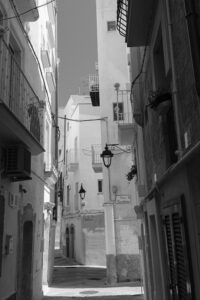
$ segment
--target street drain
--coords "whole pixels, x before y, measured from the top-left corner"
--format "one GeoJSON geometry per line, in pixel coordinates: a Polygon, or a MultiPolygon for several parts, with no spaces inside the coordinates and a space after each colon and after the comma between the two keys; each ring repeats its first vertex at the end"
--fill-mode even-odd
{"type": "Polygon", "coordinates": [[[82,294],[89,294],[87,295],[92,294],[97,294],[99,292],[97,291],[87,290],[89,291],[84,291],[79,293],[82,294]]]}
{"type": "Polygon", "coordinates": [[[99,278],[89,278],[89,280],[102,280],[99,278]]]}

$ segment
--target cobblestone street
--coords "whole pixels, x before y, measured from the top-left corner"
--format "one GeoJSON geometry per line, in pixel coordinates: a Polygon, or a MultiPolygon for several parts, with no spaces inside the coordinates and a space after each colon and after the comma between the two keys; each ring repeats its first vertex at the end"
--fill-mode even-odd
{"type": "Polygon", "coordinates": [[[143,294],[143,289],[136,283],[128,282],[130,283],[121,283],[111,287],[106,284],[106,270],[104,267],[86,266],[78,265],[74,262],[61,257],[55,258],[55,263],[53,275],[53,281],[51,287],[43,286],[44,295],[43,300],[61,300],[80,299],[84,298],[85,300],[90,299],[122,299],[126,300],[130,299],[137,300],[143,300],[142,292],[143,294]]]}

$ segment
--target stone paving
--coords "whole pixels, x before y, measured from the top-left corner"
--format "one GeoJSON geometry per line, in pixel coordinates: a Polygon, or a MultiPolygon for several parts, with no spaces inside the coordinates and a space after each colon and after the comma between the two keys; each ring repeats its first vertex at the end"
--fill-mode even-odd
{"type": "Polygon", "coordinates": [[[115,284],[117,285],[111,286],[107,285],[106,280],[106,268],[97,266],[92,266],[78,265],[73,261],[60,257],[56,257],[55,262],[52,285],[49,287],[43,285],[44,300],[72,300],[79,299],[90,300],[94,299],[99,300],[105,299],[112,300],[116,299],[125,300],[143,300],[143,290],[139,284],[134,282],[115,284]]]}

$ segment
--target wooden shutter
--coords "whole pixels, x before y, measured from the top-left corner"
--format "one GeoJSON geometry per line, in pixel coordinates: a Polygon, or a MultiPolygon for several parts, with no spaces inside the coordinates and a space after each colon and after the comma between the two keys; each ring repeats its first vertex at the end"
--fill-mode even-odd
{"type": "Polygon", "coordinates": [[[4,221],[5,205],[5,201],[3,196],[0,196],[0,277],[1,275],[2,263],[3,247],[3,241],[4,225],[4,221]]]}
{"type": "Polygon", "coordinates": [[[177,199],[174,204],[170,206],[163,209],[163,220],[165,236],[165,242],[168,261],[169,290],[171,300],[193,300],[192,295],[191,284],[192,282],[189,265],[189,254],[187,248],[189,241],[187,240],[186,227],[186,220],[183,214],[182,199],[177,199]]]}

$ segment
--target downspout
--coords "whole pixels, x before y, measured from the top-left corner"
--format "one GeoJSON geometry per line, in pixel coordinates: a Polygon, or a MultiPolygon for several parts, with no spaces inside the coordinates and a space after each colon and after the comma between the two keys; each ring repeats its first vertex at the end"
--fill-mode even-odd
{"type": "Polygon", "coordinates": [[[176,74],[175,70],[174,53],[173,49],[172,32],[172,26],[170,14],[169,4],[169,0],[166,0],[167,21],[168,26],[169,40],[170,56],[171,60],[172,80],[172,92],[173,96],[174,112],[175,121],[176,129],[177,140],[178,148],[178,152],[177,154],[179,159],[181,159],[183,155],[183,151],[182,147],[181,138],[180,126],[178,108],[178,98],[177,91],[176,74]]]}
{"type": "MultiPolygon", "coordinates": [[[[59,130],[58,123],[58,70],[57,47],[57,11],[56,9],[55,12],[55,54],[56,58],[55,75],[55,86],[56,84],[55,91],[55,158],[56,170],[58,170],[58,134],[59,130]]],[[[58,211],[58,182],[56,182],[55,185],[55,221],[57,221],[58,211]]],[[[57,10],[57,2],[56,4],[56,8],[57,10]]]]}
{"type": "Polygon", "coordinates": [[[186,16],[188,30],[190,43],[190,47],[193,64],[193,69],[194,73],[196,90],[199,97],[200,97],[200,38],[198,29],[197,18],[197,14],[195,10],[195,4],[194,0],[184,0],[185,14],[185,18],[186,16]]]}

